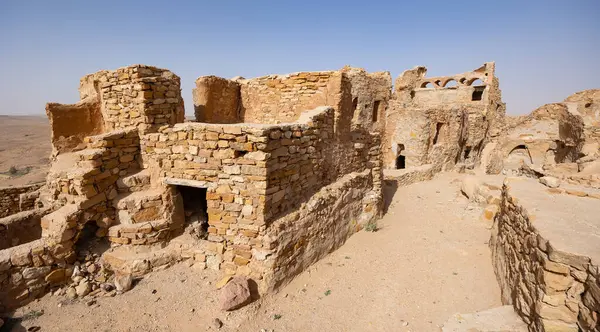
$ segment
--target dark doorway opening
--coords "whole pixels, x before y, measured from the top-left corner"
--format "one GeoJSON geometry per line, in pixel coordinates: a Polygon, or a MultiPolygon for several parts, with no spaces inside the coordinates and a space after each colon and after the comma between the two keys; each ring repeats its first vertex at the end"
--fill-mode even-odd
{"type": "Polygon", "coordinates": [[[197,238],[203,238],[207,236],[208,225],[207,202],[206,196],[207,192],[207,188],[201,188],[185,186],[177,186],[182,197],[185,217],[186,228],[186,232],[197,238]]]}
{"type": "Polygon", "coordinates": [[[398,155],[396,159],[396,169],[405,169],[405,156],[401,155],[398,155]]]}
{"type": "Polygon", "coordinates": [[[396,169],[404,169],[406,166],[405,161],[405,157],[403,154],[405,147],[403,144],[398,144],[397,147],[397,155],[395,163],[396,169]]]}
{"type": "Polygon", "coordinates": [[[76,235],[74,244],[74,248],[77,255],[77,260],[81,262],[94,260],[100,257],[102,253],[103,253],[110,248],[110,243],[107,241],[106,234],[107,229],[99,227],[95,220],[90,220],[85,223],[81,229],[76,235]]]}

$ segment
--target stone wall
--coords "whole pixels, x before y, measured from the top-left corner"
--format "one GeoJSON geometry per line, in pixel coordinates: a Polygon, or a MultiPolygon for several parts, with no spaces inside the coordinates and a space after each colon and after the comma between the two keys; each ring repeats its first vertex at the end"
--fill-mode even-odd
{"type": "Polygon", "coordinates": [[[72,105],[66,105],[55,103],[48,103],[46,106],[46,113],[50,122],[51,132],[51,140],[53,148],[53,156],[82,148],[83,140],[86,136],[96,135],[102,133],[104,129],[104,122],[102,116],[100,102],[97,98],[90,97],[72,105]]]}
{"type": "Polygon", "coordinates": [[[26,243],[41,238],[41,218],[50,211],[51,208],[43,208],[29,211],[20,212],[0,219],[0,250],[26,243]]]}
{"type": "Polygon", "coordinates": [[[501,99],[498,80],[494,75],[495,67],[494,63],[487,63],[474,71],[450,76],[426,78],[426,67],[418,67],[406,71],[396,80],[394,93],[387,109],[383,150],[384,154],[384,163],[386,168],[396,168],[396,157],[404,156],[406,168],[431,163],[439,164],[441,169],[447,169],[460,162],[471,169],[478,163],[484,146],[498,135],[503,125],[505,106],[501,99]],[[453,137],[441,144],[436,138],[443,132],[452,133],[453,137]],[[445,157],[439,159],[440,154],[445,157]]]}
{"type": "Polygon", "coordinates": [[[57,246],[51,247],[45,244],[43,240],[37,240],[0,251],[0,311],[4,312],[24,304],[44,294],[50,286],[61,284],[69,278],[73,270],[71,264],[75,259],[74,251],[69,247],[57,246]]]}
{"type": "Polygon", "coordinates": [[[376,221],[380,216],[381,210],[381,187],[374,183],[371,169],[346,175],[334,183],[319,190],[304,204],[298,209],[275,221],[268,229],[266,237],[272,240],[261,254],[270,253],[266,263],[273,268],[266,274],[267,284],[270,289],[275,289],[290,281],[294,276],[305,270],[314,263],[339,247],[353,234],[363,228],[367,223],[376,221]]]}
{"type": "Polygon", "coordinates": [[[291,122],[295,121],[303,111],[309,110],[319,106],[332,105],[328,100],[329,91],[328,86],[333,76],[339,76],[340,72],[330,71],[321,72],[303,72],[284,75],[272,75],[246,80],[240,80],[241,86],[241,97],[242,107],[240,113],[245,122],[269,124],[291,122]]]}
{"type": "Polygon", "coordinates": [[[197,122],[214,123],[234,123],[243,122],[241,111],[242,106],[240,84],[234,81],[214,76],[204,76],[196,79],[196,87],[193,91],[195,118],[197,122]]]}
{"type": "Polygon", "coordinates": [[[536,229],[535,216],[525,209],[510,192],[510,187],[505,183],[502,192],[500,211],[496,214],[490,243],[493,263],[502,293],[502,303],[511,304],[528,325],[530,331],[600,331],[600,322],[598,314],[600,310],[600,277],[597,263],[590,261],[589,257],[558,250],[536,229]]]}
{"type": "Polygon", "coordinates": [[[39,184],[34,184],[16,187],[0,187],[0,218],[2,218],[21,211],[26,211],[34,208],[34,201],[28,198],[27,193],[31,193],[37,191],[44,183],[37,183],[39,184]]]}
{"type": "Polygon", "coordinates": [[[100,104],[105,131],[111,131],[135,126],[141,133],[154,132],[162,125],[172,125],[179,122],[183,122],[184,118],[183,100],[180,91],[180,78],[170,71],[150,66],[134,65],[110,71],[101,71],[83,77],[80,82],[80,98],[96,98],[100,104]]]}

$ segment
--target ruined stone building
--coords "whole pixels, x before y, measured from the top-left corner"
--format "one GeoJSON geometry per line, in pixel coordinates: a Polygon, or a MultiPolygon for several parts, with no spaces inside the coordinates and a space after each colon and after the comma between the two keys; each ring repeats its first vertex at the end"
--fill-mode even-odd
{"type": "MultiPolygon", "coordinates": [[[[140,64],[84,76],[79,83],[80,101],[72,105],[49,103],[45,109],[51,124],[52,164],[45,184],[0,189],[0,301],[4,310],[19,306],[59,286],[72,282],[74,274],[85,275],[92,285],[78,296],[106,290],[103,285],[122,274],[138,277],[181,260],[194,261],[196,267],[221,271],[224,275],[242,275],[256,282],[262,294],[274,290],[344,243],[350,235],[375,222],[382,215],[384,176],[402,185],[430,178],[439,171],[470,172],[474,174],[518,174],[533,177],[555,176],[564,181],[599,189],[600,90],[588,90],[570,97],[562,103],[545,105],[526,117],[507,118],[493,62],[469,72],[443,77],[426,77],[425,66],[407,70],[397,78],[393,87],[389,72],[369,73],[362,69],[345,67],[338,71],[308,72],[267,76],[251,79],[204,76],[197,79],[193,93],[195,121],[185,121],[179,77],[170,71],[140,64]]],[[[516,240],[511,225],[525,213],[511,201],[505,187],[501,200],[482,193],[480,201],[492,204],[490,220],[497,216],[494,253],[504,296],[530,324],[532,331],[541,331],[551,320],[529,310],[539,304],[539,299],[513,293],[524,282],[517,277],[519,248],[536,234],[529,225],[516,240]]],[[[577,320],[590,331],[596,326],[599,299],[583,301],[570,303],[570,329],[577,320]]],[[[595,286],[598,270],[584,272],[576,264],[582,294],[595,286]]],[[[545,246],[537,261],[554,258],[545,246]]],[[[538,271],[541,262],[526,267],[538,271]]],[[[542,275],[536,285],[548,281],[542,275]]]]}

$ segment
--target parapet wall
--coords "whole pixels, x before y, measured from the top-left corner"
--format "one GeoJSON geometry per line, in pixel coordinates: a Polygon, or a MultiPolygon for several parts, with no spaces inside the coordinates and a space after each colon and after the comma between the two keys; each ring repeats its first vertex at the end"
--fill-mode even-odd
{"type": "Polygon", "coordinates": [[[6,187],[0,188],[0,218],[2,218],[19,212],[34,209],[34,200],[28,198],[27,193],[31,193],[36,191],[44,184],[42,183],[16,187],[6,187]]]}
{"type": "Polygon", "coordinates": [[[245,122],[270,124],[292,122],[296,120],[302,112],[320,106],[331,105],[329,85],[332,79],[340,76],[339,72],[331,71],[305,72],[282,75],[272,75],[246,80],[241,80],[241,116],[245,122]]]}
{"type": "Polygon", "coordinates": [[[502,303],[512,304],[517,312],[529,326],[529,331],[600,331],[600,276],[597,263],[597,222],[590,222],[589,216],[596,216],[597,199],[569,196],[552,198],[553,194],[542,192],[544,187],[530,180],[515,179],[503,185],[501,207],[495,218],[490,243],[495,271],[502,291],[502,303]],[[578,210],[586,214],[587,220],[564,220],[565,210],[578,210]],[[550,208],[541,206],[542,201],[551,202],[562,213],[558,216],[554,216],[550,208]],[[521,188],[535,188],[535,193],[521,188]],[[529,187],[523,187],[523,181],[528,181],[529,187]],[[591,260],[590,253],[596,255],[591,260]],[[527,207],[521,202],[528,202],[527,207]],[[569,203],[570,209],[565,206],[569,203]]]}

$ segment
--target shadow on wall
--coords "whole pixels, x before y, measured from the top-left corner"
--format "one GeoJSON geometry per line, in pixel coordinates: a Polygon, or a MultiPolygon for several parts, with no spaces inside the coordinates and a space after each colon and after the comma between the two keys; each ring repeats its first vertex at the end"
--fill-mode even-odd
{"type": "Polygon", "coordinates": [[[512,169],[517,169],[524,163],[529,165],[533,164],[533,160],[530,152],[526,145],[518,145],[510,151],[505,161],[505,168],[512,169]]]}
{"type": "Polygon", "coordinates": [[[383,195],[384,201],[383,212],[384,216],[386,214],[393,200],[393,198],[398,188],[398,182],[395,180],[386,180],[385,182],[384,180],[383,195]]]}

